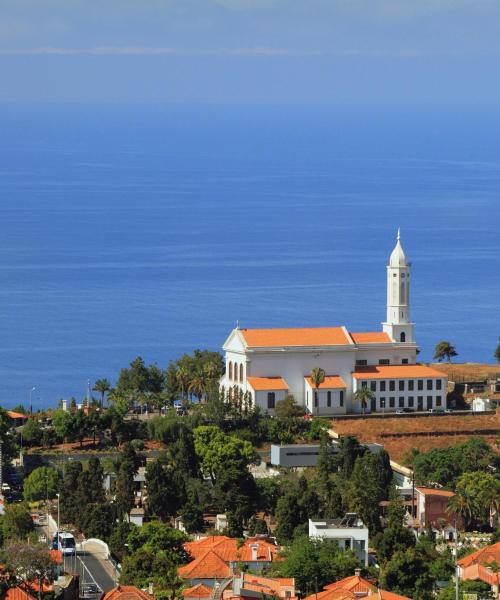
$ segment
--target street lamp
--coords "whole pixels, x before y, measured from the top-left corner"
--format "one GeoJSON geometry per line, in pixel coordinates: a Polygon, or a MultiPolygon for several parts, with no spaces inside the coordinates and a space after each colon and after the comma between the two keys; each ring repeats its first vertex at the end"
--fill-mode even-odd
{"type": "Polygon", "coordinates": [[[32,414],[32,394],[36,389],[36,387],[32,387],[30,391],[29,390],[30,404],[30,414],[32,414]]]}

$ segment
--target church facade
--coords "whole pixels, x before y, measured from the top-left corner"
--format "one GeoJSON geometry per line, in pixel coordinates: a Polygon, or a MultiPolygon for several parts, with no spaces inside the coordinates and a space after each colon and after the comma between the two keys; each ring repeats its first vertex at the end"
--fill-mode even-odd
{"type": "Polygon", "coordinates": [[[414,325],[410,318],[410,264],[403,249],[398,231],[396,245],[387,264],[387,315],[381,331],[367,332],[351,332],[345,326],[312,328],[260,329],[244,329],[237,327],[232,331],[224,344],[226,371],[221,384],[232,398],[245,397],[251,405],[257,405],[272,415],[277,402],[290,393],[311,415],[330,416],[363,411],[362,406],[354,399],[357,389],[368,387],[372,393],[367,412],[393,412],[399,409],[424,410],[446,408],[447,379],[445,374],[416,362],[417,348],[414,336],[414,325]],[[316,366],[322,368],[327,376],[317,390],[309,376],[316,366]]]}

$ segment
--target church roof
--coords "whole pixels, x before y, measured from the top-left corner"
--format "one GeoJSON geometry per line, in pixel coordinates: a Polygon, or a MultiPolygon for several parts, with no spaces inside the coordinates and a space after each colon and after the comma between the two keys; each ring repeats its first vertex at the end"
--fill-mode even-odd
{"type": "Polygon", "coordinates": [[[299,347],[308,346],[326,346],[349,345],[351,344],[345,329],[341,327],[321,327],[319,328],[298,328],[254,329],[241,329],[240,331],[248,347],[270,347],[295,346],[299,347]]]}
{"type": "Polygon", "coordinates": [[[352,375],[356,379],[384,379],[425,378],[443,378],[444,374],[441,372],[421,364],[416,364],[412,365],[381,365],[361,366],[356,368],[352,375]]]}
{"type": "MultiPolygon", "coordinates": [[[[319,385],[319,389],[331,389],[342,388],[340,389],[346,388],[346,384],[342,377],[338,375],[326,375],[323,382],[319,385]]],[[[312,381],[312,378],[309,376],[303,377],[309,384],[312,388],[316,387],[312,381]]]]}
{"type": "Polygon", "coordinates": [[[280,377],[255,377],[249,376],[247,379],[248,384],[252,387],[254,391],[281,390],[287,390],[289,389],[288,385],[284,379],[280,377]]]}
{"type": "Polygon", "coordinates": [[[386,332],[356,332],[358,333],[349,332],[351,337],[355,344],[366,344],[387,343],[391,343],[392,340],[386,332]]]}
{"type": "Polygon", "coordinates": [[[400,231],[398,228],[397,236],[397,240],[396,245],[390,256],[389,262],[389,266],[394,267],[404,267],[409,266],[409,262],[402,247],[400,240],[400,231]]]}

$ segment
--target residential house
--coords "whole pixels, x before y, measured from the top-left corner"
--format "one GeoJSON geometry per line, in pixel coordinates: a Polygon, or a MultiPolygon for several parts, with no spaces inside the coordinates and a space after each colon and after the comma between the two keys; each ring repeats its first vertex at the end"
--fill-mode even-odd
{"type": "Polygon", "coordinates": [[[240,600],[248,598],[250,600],[270,598],[288,600],[297,600],[295,585],[295,580],[292,578],[272,578],[259,576],[247,573],[241,573],[240,575],[233,578],[232,587],[227,587],[222,594],[222,600],[240,600]]]}
{"type": "Polygon", "coordinates": [[[178,572],[180,576],[190,582],[191,587],[201,583],[212,588],[217,582],[231,578],[239,565],[244,564],[248,569],[259,570],[271,564],[277,559],[279,549],[272,539],[265,536],[258,536],[246,539],[241,545],[239,540],[225,536],[209,536],[195,541],[187,542],[184,546],[193,558],[191,562],[179,568],[178,572]]]}
{"type": "Polygon", "coordinates": [[[416,517],[412,526],[420,532],[424,532],[431,526],[434,535],[449,541],[456,541],[457,533],[455,526],[455,521],[459,530],[463,524],[461,519],[447,513],[447,507],[450,500],[455,494],[450,491],[439,489],[420,487],[415,487],[416,517]]]}
{"type": "Polygon", "coordinates": [[[356,570],[354,575],[333,583],[326,586],[318,593],[314,593],[306,597],[305,600],[358,600],[364,598],[373,596],[373,600],[410,600],[403,596],[377,588],[373,583],[361,577],[359,568],[356,570]]]}
{"type": "Polygon", "coordinates": [[[343,518],[339,519],[309,520],[309,537],[335,540],[341,549],[352,550],[359,559],[366,566],[368,566],[368,529],[360,518],[354,513],[347,513],[343,518]]]}
{"type": "Polygon", "coordinates": [[[459,571],[459,575],[462,580],[479,580],[490,585],[493,597],[497,600],[500,600],[500,541],[495,544],[490,545],[480,549],[473,553],[461,559],[457,562],[459,571]]]}

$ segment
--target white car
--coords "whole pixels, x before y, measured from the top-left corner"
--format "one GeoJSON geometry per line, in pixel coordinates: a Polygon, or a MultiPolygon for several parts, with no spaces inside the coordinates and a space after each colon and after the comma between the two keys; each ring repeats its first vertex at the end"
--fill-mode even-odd
{"type": "Polygon", "coordinates": [[[63,556],[76,554],[76,544],[75,539],[73,535],[67,532],[60,532],[59,535],[56,531],[53,538],[53,549],[61,550],[63,556]]]}

